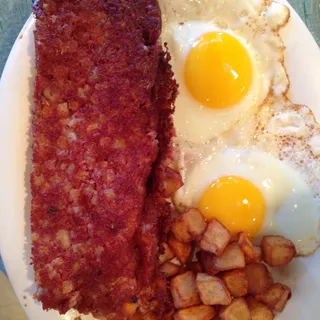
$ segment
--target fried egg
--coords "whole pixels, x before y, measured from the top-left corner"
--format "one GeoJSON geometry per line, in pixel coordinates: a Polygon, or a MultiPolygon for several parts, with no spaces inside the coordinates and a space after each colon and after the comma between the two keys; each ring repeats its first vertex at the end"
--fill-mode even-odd
{"type": "Polygon", "coordinates": [[[313,253],[320,244],[320,231],[319,227],[320,209],[320,126],[316,121],[313,114],[307,106],[293,104],[284,97],[280,99],[272,99],[260,107],[258,112],[252,118],[241,121],[234,127],[209,144],[196,147],[182,148],[180,154],[180,169],[185,186],[175,194],[175,202],[178,208],[197,206],[208,220],[214,216],[224,223],[234,232],[244,231],[252,237],[259,239],[262,235],[271,234],[280,234],[294,241],[299,255],[308,255],[313,253]]]}
{"type": "Polygon", "coordinates": [[[296,246],[298,254],[307,255],[315,251],[320,242],[320,211],[319,198],[315,197],[312,188],[306,182],[308,178],[295,169],[289,162],[275,158],[269,154],[255,149],[227,148],[221,152],[210,156],[197,163],[189,175],[185,178],[184,185],[176,194],[175,201],[178,206],[197,207],[202,213],[206,219],[216,218],[226,226],[233,234],[244,230],[250,237],[258,239],[264,235],[277,234],[282,235],[292,240],[296,246]]]}
{"type": "Polygon", "coordinates": [[[163,16],[163,25],[162,40],[167,43],[172,56],[172,64],[175,75],[180,87],[180,93],[176,103],[176,111],[174,117],[174,122],[179,140],[191,144],[200,144],[205,143],[229,129],[252,110],[257,108],[270,94],[275,96],[282,95],[288,89],[288,80],[282,64],[284,47],[281,39],[278,34],[278,29],[288,21],[290,11],[286,7],[276,3],[270,4],[264,0],[226,1],[221,0],[211,1],[207,0],[199,1],[176,1],[162,0],[160,3],[163,16]]]}

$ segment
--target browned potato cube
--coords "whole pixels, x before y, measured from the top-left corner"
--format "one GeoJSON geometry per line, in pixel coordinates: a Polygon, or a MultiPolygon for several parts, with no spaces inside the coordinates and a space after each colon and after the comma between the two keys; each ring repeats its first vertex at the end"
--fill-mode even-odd
{"type": "Polygon", "coordinates": [[[176,312],[174,316],[174,320],[211,320],[216,314],[215,308],[212,306],[199,305],[201,306],[198,306],[190,307],[186,309],[182,309],[176,312]]]}
{"type": "Polygon", "coordinates": [[[244,255],[238,244],[234,242],[228,245],[222,254],[222,255],[213,257],[213,269],[220,271],[230,270],[240,268],[244,268],[245,266],[245,260],[244,255]]]}
{"type": "Polygon", "coordinates": [[[198,252],[197,256],[204,269],[205,272],[211,275],[214,275],[221,271],[230,270],[240,268],[245,268],[245,261],[244,254],[237,243],[234,242],[229,244],[221,256],[218,257],[211,253],[203,251],[198,252]]]}
{"type": "Polygon", "coordinates": [[[164,263],[169,260],[173,259],[174,258],[174,254],[170,247],[169,247],[167,243],[163,243],[162,245],[163,249],[163,253],[159,255],[159,265],[163,264],[164,263]]]}
{"type": "Polygon", "coordinates": [[[254,258],[256,261],[257,262],[261,262],[262,260],[262,250],[260,246],[256,246],[255,244],[254,249],[254,258]]]}
{"type": "Polygon", "coordinates": [[[270,308],[275,311],[280,312],[282,312],[288,300],[290,299],[291,295],[291,289],[284,285],[279,283],[274,283],[268,290],[263,293],[256,295],[256,299],[264,303],[270,308]]]}
{"type": "Polygon", "coordinates": [[[168,240],[169,247],[171,248],[174,254],[178,259],[182,265],[185,264],[189,257],[191,253],[192,249],[192,245],[189,243],[184,243],[178,240],[177,240],[173,234],[170,234],[168,240]]]}
{"type": "Polygon", "coordinates": [[[180,266],[169,261],[166,262],[160,266],[159,271],[160,269],[160,272],[164,273],[166,277],[170,277],[174,276],[180,272],[180,266]]]}
{"type": "Polygon", "coordinates": [[[231,233],[217,220],[216,219],[212,219],[209,223],[206,230],[202,236],[198,244],[199,246],[202,250],[210,252],[218,256],[220,256],[230,241],[231,237],[231,233]]]}
{"type": "Polygon", "coordinates": [[[248,282],[244,269],[236,269],[228,271],[222,273],[221,275],[219,274],[220,277],[224,282],[231,295],[236,298],[241,297],[247,295],[248,291],[248,282]]]}
{"type": "Polygon", "coordinates": [[[251,258],[250,258],[246,256],[245,257],[246,264],[257,263],[261,262],[262,260],[262,250],[260,246],[253,246],[254,256],[251,258]]]}
{"type": "Polygon", "coordinates": [[[263,260],[270,266],[274,267],[277,266],[283,266],[288,264],[296,255],[296,249],[293,243],[289,240],[281,236],[264,236],[261,243],[262,253],[263,260]]]}
{"type": "Polygon", "coordinates": [[[162,193],[164,197],[169,197],[180,188],[183,184],[181,176],[179,172],[171,168],[167,167],[160,172],[159,182],[160,180],[162,184],[163,185],[159,188],[162,193]]]}
{"type": "Polygon", "coordinates": [[[196,278],[196,282],[197,286],[200,296],[202,302],[206,305],[227,305],[231,303],[231,296],[225,285],[221,279],[217,277],[211,276],[204,273],[199,273],[196,278]]]}
{"type": "Polygon", "coordinates": [[[219,272],[219,271],[215,269],[214,258],[215,260],[215,255],[211,253],[204,251],[200,251],[197,253],[197,257],[202,266],[204,271],[210,275],[214,275],[213,276],[219,272]]]}
{"type": "Polygon", "coordinates": [[[241,249],[244,253],[246,258],[253,259],[255,258],[254,249],[254,247],[252,243],[248,237],[244,232],[240,232],[239,235],[238,243],[241,249]]]}
{"type": "Polygon", "coordinates": [[[170,286],[171,294],[173,298],[175,308],[181,309],[196,305],[201,304],[200,297],[197,290],[196,281],[194,273],[189,271],[182,274],[178,275],[171,279],[170,286]]]}
{"type": "Polygon", "coordinates": [[[202,266],[200,262],[196,261],[192,261],[187,263],[187,268],[192,271],[196,273],[200,273],[204,271],[202,266]]]}
{"type": "Polygon", "coordinates": [[[264,304],[256,300],[254,297],[250,296],[246,298],[247,303],[251,314],[252,320],[272,320],[274,319],[274,315],[272,311],[264,304]]]}
{"type": "Polygon", "coordinates": [[[245,271],[248,281],[248,293],[253,295],[261,293],[265,291],[270,287],[273,282],[272,277],[268,269],[264,264],[260,263],[253,263],[255,264],[250,264],[245,267],[245,271]]]}
{"type": "Polygon", "coordinates": [[[230,305],[223,308],[220,312],[220,316],[222,320],[251,320],[251,316],[246,300],[243,298],[235,298],[230,305]]]}
{"type": "Polygon", "coordinates": [[[191,242],[204,233],[205,229],[206,231],[207,224],[199,210],[192,208],[183,213],[173,222],[171,226],[171,230],[177,239],[182,242],[187,242],[185,243],[191,242]]]}
{"type": "Polygon", "coordinates": [[[232,233],[231,236],[230,242],[238,242],[239,238],[239,233],[232,233]]]}
{"type": "Polygon", "coordinates": [[[240,268],[245,268],[245,261],[244,254],[237,243],[234,242],[229,244],[221,256],[218,257],[211,253],[203,251],[198,252],[197,256],[205,271],[210,275],[214,275],[221,271],[230,270],[240,268]]]}

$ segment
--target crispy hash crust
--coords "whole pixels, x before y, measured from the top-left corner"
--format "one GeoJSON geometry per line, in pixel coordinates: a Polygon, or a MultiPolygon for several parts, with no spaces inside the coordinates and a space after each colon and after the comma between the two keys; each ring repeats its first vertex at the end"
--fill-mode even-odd
{"type": "Polygon", "coordinates": [[[156,274],[155,268],[157,261],[158,245],[171,214],[171,206],[163,199],[167,196],[161,181],[171,175],[177,178],[169,167],[171,160],[170,140],[174,133],[171,120],[172,104],[176,94],[176,84],[172,79],[172,73],[168,63],[169,56],[163,53],[158,40],[161,26],[160,12],[156,0],[42,0],[33,2],[36,24],[35,38],[37,69],[34,100],[35,104],[32,123],[33,135],[33,171],[31,177],[32,195],[31,224],[33,245],[32,256],[38,290],[35,296],[42,304],[44,309],[56,309],[63,314],[72,307],[83,313],[91,312],[98,317],[119,313],[123,303],[138,295],[144,287],[152,298],[165,297],[162,289],[147,289],[156,274]]]}

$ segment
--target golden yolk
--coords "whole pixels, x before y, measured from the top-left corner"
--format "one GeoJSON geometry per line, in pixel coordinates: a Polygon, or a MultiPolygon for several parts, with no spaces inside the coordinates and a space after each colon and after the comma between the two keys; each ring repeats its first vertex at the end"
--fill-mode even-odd
{"type": "Polygon", "coordinates": [[[195,99],[204,105],[216,109],[227,108],[239,102],[247,93],[251,85],[253,74],[251,60],[249,55],[246,49],[238,40],[228,33],[215,32],[211,32],[204,35],[194,43],[189,53],[185,63],[184,72],[185,82],[188,89],[195,99]]]}
{"type": "Polygon", "coordinates": [[[265,215],[266,207],[265,201],[263,196],[258,188],[248,180],[234,176],[226,176],[220,178],[213,182],[211,186],[206,189],[201,198],[198,205],[198,208],[206,219],[217,218],[231,233],[237,233],[241,231],[245,232],[248,236],[253,237],[258,233],[263,224],[265,215]]]}

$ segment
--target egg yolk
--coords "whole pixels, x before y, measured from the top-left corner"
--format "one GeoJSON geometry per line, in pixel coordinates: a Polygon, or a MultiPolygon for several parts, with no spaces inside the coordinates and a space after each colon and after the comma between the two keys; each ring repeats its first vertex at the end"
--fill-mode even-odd
{"type": "Polygon", "coordinates": [[[205,34],[194,43],[187,57],[184,68],[185,83],[189,91],[195,99],[205,106],[216,109],[228,108],[241,100],[247,93],[251,85],[253,74],[251,60],[247,50],[237,39],[228,33],[216,32],[211,32],[205,34]]]}
{"type": "Polygon", "coordinates": [[[225,176],[214,181],[203,193],[198,205],[198,208],[206,219],[216,218],[232,233],[244,232],[249,236],[253,238],[259,231],[263,225],[266,208],[265,201],[263,196],[258,188],[248,180],[234,176],[225,176]]]}

